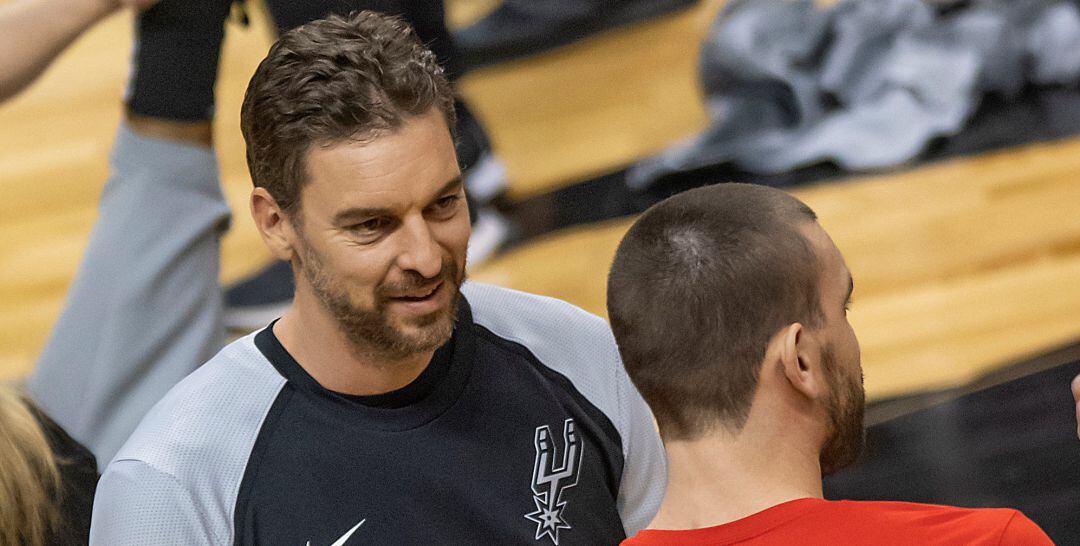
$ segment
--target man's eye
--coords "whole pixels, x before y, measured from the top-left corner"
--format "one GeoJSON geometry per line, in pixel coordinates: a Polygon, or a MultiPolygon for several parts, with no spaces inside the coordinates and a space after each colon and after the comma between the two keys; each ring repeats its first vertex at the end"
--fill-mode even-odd
{"type": "Polygon", "coordinates": [[[443,209],[448,208],[452,206],[456,203],[459,198],[459,195],[452,195],[441,198],[436,203],[436,207],[443,209]]]}
{"type": "Polygon", "coordinates": [[[375,218],[361,222],[350,227],[351,231],[369,232],[376,231],[386,226],[387,222],[385,218],[375,218]]]}
{"type": "Polygon", "coordinates": [[[461,195],[455,194],[442,197],[434,202],[428,209],[427,214],[433,215],[435,219],[448,219],[456,215],[457,205],[461,195]]]}

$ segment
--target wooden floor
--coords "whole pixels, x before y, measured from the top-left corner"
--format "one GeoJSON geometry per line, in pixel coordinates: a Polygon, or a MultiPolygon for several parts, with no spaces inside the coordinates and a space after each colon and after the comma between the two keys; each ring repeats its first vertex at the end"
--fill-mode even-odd
{"type": "MultiPolygon", "coordinates": [[[[939,163],[879,177],[856,179],[800,189],[796,193],[814,207],[846,257],[858,283],[852,319],[862,342],[868,394],[876,398],[922,389],[956,385],[997,366],[1080,337],[1080,139],[939,163]]],[[[695,82],[697,44],[721,3],[712,0],[679,14],[603,34],[549,54],[469,74],[460,87],[487,126],[512,178],[512,198],[528,197],[625,164],[656,151],[704,127],[706,120],[695,82]]],[[[59,311],[95,216],[96,201],[107,174],[106,158],[116,126],[131,44],[130,19],[121,13],[87,34],[28,92],[0,109],[0,244],[0,378],[27,373],[59,311]]],[[[563,298],[602,314],[604,277],[616,242],[629,223],[617,221],[554,234],[475,268],[472,277],[563,298]]],[[[260,266],[267,256],[246,213],[247,177],[238,125],[238,110],[245,83],[270,42],[265,21],[257,14],[250,29],[230,25],[219,79],[216,136],[224,187],[236,214],[224,247],[223,281],[232,281],[260,266]]],[[[453,21],[464,21],[492,5],[492,0],[460,0],[449,3],[453,21]]]]}
{"type": "MultiPolygon", "coordinates": [[[[887,176],[855,179],[804,188],[793,192],[818,212],[821,222],[844,254],[855,279],[854,305],[849,316],[862,344],[867,394],[873,399],[920,390],[958,386],[995,367],[1080,338],[1080,144],[1078,139],[945,162],[887,176]]],[[[632,220],[615,220],[601,226],[568,229],[480,266],[472,278],[566,299],[603,315],[606,274],[619,239],[632,220]]]]}

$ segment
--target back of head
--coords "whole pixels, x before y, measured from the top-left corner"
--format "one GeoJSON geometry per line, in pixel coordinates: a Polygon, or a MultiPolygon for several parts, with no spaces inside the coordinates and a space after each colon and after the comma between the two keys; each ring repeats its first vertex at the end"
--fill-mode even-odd
{"type": "Polygon", "coordinates": [[[608,282],[608,312],[628,374],[652,409],[664,440],[690,440],[713,428],[720,427],[736,432],[746,423],[768,341],[781,328],[796,321],[812,327],[821,319],[818,291],[821,264],[806,239],[797,231],[800,224],[817,220],[812,210],[791,195],[769,187],[741,184],[718,184],[681,193],[650,208],[634,223],[618,247],[608,282]]]}
{"type": "Polygon", "coordinates": [[[420,42],[412,28],[401,19],[370,12],[358,12],[344,17],[335,15],[300,26],[283,34],[271,48],[249,83],[241,110],[241,127],[245,141],[249,170],[255,187],[265,187],[284,211],[293,211],[306,177],[304,157],[312,145],[329,145],[348,140],[368,140],[399,127],[410,117],[426,114],[434,107],[442,112],[451,131],[455,125],[453,93],[433,53],[420,42]]]}
{"type": "Polygon", "coordinates": [[[50,532],[58,523],[58,496],[60,489],[59,474],[53,454],[43,431],[25,399],[13,388],[5,384],[0,383],[0,500],[0,544],[44,545],[50,532]]]}

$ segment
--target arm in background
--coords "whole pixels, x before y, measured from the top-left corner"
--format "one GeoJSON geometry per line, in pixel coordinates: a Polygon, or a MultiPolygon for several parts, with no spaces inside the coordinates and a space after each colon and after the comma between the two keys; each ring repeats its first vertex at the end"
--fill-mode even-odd
{"type": "Polygon", "coordinates": [[[17,0],[0,7],[0,67],[0,101],[4,101],[14,96],[34,81],[59,54],[87,28],[122,6],[130,6],[141,9],[152,4],[157,0],[17,0]]]}

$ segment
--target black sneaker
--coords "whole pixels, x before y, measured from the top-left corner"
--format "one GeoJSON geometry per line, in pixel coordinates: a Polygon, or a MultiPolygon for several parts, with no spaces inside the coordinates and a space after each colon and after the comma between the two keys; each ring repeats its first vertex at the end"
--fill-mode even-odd
{"type": "Polygon", "coordinates": [[[467,264],[470,268],[482,263],[498,253],[514,234],[514,229],[509,219],[496,209],[490,206],[478,208],[475,214],[467,252],[467,264]]]}
{"type": "Polygon", "coordinates": [[[454,40],[468,69],[479,68],[538,53],[579,40],[590,34],[666,14],[695,4],[697,0],[505,0],[496,9],[476,22],[455,33],[454,40]]]}
{"type": "Polygon", "coordinates": [[[281,316],[291,303],[293,296],[295,284],[291,265],[287,262],[276,260],[259,272],[227,288],[225,295],[225,305],[224,320],[226,328],[233,332],[244,331],[252,331],[264,327],[281,316]]]}
{"type": "Polygon", "coordinates": [[[504,194],[508,188],[508,183],[505,168],[502,163],[493,153],[490,141],[483,126],[462,101],[457,99],[455,106],[457,121],[457,129],[456,154],[465,179],[470,198],[475,205],[487,205],[504,194]]]}

